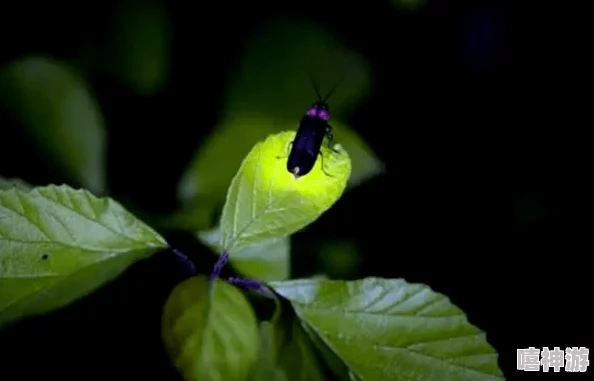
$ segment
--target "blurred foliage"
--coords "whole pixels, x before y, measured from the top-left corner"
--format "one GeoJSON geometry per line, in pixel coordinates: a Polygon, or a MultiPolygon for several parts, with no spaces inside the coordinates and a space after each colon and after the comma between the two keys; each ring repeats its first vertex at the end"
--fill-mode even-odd
{"type": "Polygon", "coordinates": [[[267,348],[266,357],[261,356],[260,361],[254,365],[254,370],[251,375],[251,380],[265,381],[263,380],[279,381],[300,380],[323,381],[327,379],[324,370],[315,354],[314,349],[310,340],[298,321],[294,319],[286,329],[286,334],[287,338],[284,345],[277,345],[278,341],[278,336],[282,335],[277,324],[265,321],[261,323],[260,336],[261,334],[261,341],[267,342],[267,348]]]}
{"type": "Polygon", "coordinates": [[[139,94],[145,96],[151,96],[157,94],[169,80],[170,70],[171,44],[171,27],[168,15],[162,2],[153,0],[126,0],[121,2],[107,23],[107,32],[103,43],[99,46],[93,45],[85,47],[82,52],[80,60],[86,69],[96,73],[105,73],[124,84],[139,94]]]}
{"type": "Polygon", "coordinates": [[[322,243],[318,249],[319,263],[320,269],[332,279],[352,279],[358,277],[362,258],[359,249],[353,240],[328,240],[322,243]]]}
{"type": "Polygon", "coordinates": [[[268,321],[264,321],[259,324],[260,343],[258,360],[256,362],[253,366],[249,376],[248,381],[258,381],[262,380],[279,381],[289,381],[289,380],[284,371],[277,366],[276,345],[274,331],[274,325],[268,321]]]}
{"type": "Polygon", "coordinates": [[[252,114],[269,116],[282,121],[295,121],[315,99],[314,85],[319,89],[323,98],[335,85],[339,86],[331,99],[331,113],[341,121],[363,99],[369,94],[371,75],[368,65],[363,58],[348,49],[318,24],[304,21],[269,21],[252,34],[244,49],[244,54],[229,82],[224,103],[223,117],[236,119],[236,115],[252,114]]]}
{"type": "Polygon", "coordinates": [[[400,10],[407,11],[417,11],[421,8],[425,6],[427,4],[427,0],[392,0],[393,5],[398,9],[400,10]]]}
{"type": "Polygon", "coordinates": [[[52,161],[64,169],[74,182],[98,194],[105,192],[105,160],[106,148],[104,124],[99,108],[84,81],[68,64],[44,57],[30,57],[15,61],[0,69],[0,99],[7,107],[15,118],[19,119],[22,125],[52,161]]]}

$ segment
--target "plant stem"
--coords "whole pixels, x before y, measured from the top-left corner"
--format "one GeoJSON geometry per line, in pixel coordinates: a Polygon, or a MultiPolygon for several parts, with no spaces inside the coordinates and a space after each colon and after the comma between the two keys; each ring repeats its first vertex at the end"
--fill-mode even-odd
{"type": "Polygon", "coordinates": [[[228,261],[229,257],[229,256],[227,252],[223,251],[215,264],[212,272],[210,276],[209,281],[212,282],[221,276],[220,275],[220,274],[222,270],[228,261]]]}

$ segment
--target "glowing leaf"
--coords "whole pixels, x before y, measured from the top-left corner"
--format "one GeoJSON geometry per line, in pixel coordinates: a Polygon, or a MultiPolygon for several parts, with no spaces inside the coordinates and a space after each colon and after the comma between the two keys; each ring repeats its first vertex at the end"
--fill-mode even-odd
{"type": "Polygon", "coordinates": [[[327,280],[299,280],[270,283],[276,292],[290,300],[298,316],[317,343],[322,343],[326,352],[331,352],[341,360],[354,379],[368,381],[396,380],[477,381],[500,381],[504,379],[497,362],[498,355],[486,340],[484,333],[468,322],[464,313],[450,302],[447,297],[431,290],[428,286],[420,284],[410,284],[400,279],[368,278],[350,282],[327,280]]]}
{"type": "MultiPolygon", "coordinates": [[[[229,260],[234,269],[244,277],[266,281],[287,279],[290,274],[290,239],[287,237],[274,238],[245,248],[233,254],[229,260]]],[[[223,251],[219,245],[220,239],[220,229],[217,228],[210,231],[199,232],[198,237],[203,243],[212,248],[217,255],[223,251]]]]}
{"type": "Polygon", "coordinates": [[[255,315],[248,301],[237,288],[219,279],[211,285],[203,275],[190,278],[176,286],[165,305],[162,320],[162,335],[167,350],[174,363],[186,381],[244,381],[257,360],[259,351],[258,328],[255,315]]]}
{"type": "Polygon", "coordinates": [[[32,186],[26,182],[20,179],[16,178],[6,178],[0,177],[0,189],[4,189],[6,190],[15,187],[22,190],[28,190],[32,188],[32,186]]]}
{"type": "Polygon", "coordinates": [[[295,132],[291,131],[269,136],[266,140],[257,144],[244,160],[230,186],[221,219],[221,237],[220,246],[226,251],[231,254],[251,245],[275,238],[287,236],[296,232],[315,220],[335,203],[344,191],[351,171],[351,163],[347,153],[339,144],[334,147],[340,153],[335,153],[326,147],[322,147],[324,158],[324,170],[332,176],[327,176],[321,168],[322,160],[318,159],[314,168],[310,173],[297,179],[287,171],[285,161],[277,158],[286,154],[288,145],[294,138],[295,132]]]}
{"type": "Polygon", "coordinates": [[[85,190],[74,190],[66,186],[52,186],[25,191],[15,188],[0,191],[0,327],[22,317],[40,314],[62,307],[87,294],[114,278],[134,262],[146,257],[167,246],[166,242],[154,231],[125,210],[121,205],[108,198],[96,198],[85,190]]]}

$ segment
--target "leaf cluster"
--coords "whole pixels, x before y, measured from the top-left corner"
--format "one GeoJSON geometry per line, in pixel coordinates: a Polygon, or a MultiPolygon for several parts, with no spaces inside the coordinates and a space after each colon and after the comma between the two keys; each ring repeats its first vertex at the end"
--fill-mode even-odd
{"type": "MultiPolygon", "coordinates": [[[[319,57],[321,49],[335,44],[329,34],[308,24],[274,22],[256,34],[226,95],[224,112],[218,129],[203,144],[180,181],[179,196],[185,206],[172,216],[163,216],[162,223],[193,232],[217,254],[228,253],[231,267],[243,277],[257,280],[262,286],[256,289],[274,303],[273,316],[261,317],[255,312],[253,295],[223,279],[208,280],[211,269],[202,269],[175,287],[163,308],[162,339],[175,366],[186,380],[286,380],[420,380],[503,380],[495,351],[478,328],[470,324],[461,310],[427,285],[407,283],[404,279],[364,278],[353,282],[320,278],[290,279],[290,236],[317,220],[349,189],[384,170],[381,163],[356,133],[340,122],[332,122],[341,145],[336,145],[337,153],[323,147],[325,176],[319,160],[311,173],[296,181],[286,170],[282,156],[295,133],[294,111],[311,102],[310,89],[304,86],[302,57],[319,57]],[[223,204],[220,224],[212,227],[209,216],[223,204]],[[289,93],[281,102],[277,95],[279,82],[289,93]],[[271,50],[271,34],[283,43],[271,50]],[[254,83],[265,88],[253,96],[254,83]],[[281,66],[286,74],[276,76],[275,67],[281,66]],[[230,153],[223,162],[220,152],[230,153]]],[[[105,193],[103,123],[92,97],[78,74],[61,63],[36,56],[11,64],[0,71],[0,85],[5,94],[16,94],[3,101],[18,114],[33,136],[43,141],[48,152],[60,152],[58,161],[77,183],[84,184],[88,190],[63,185],[33,186],[17,179],[0,179],[0,330],[27,316],[40,315],[70,304],[117,277],[132,264],[170,247],[157,231],[110,197],[96,197],[105,193]],[[54,93],[69,94],[70,107],[56,104],[54,93]]],[[[323,60],[311,64],[331,82],[336,66],[352,70],[336,101],[335,114],[341,120],[366,91],[369,78],[364,65],[352,53],[342,49],[329,64],[323,60]]],[[[146,90],[151,86],[141,86],[138,78],[129,81],[146,90]]]]}

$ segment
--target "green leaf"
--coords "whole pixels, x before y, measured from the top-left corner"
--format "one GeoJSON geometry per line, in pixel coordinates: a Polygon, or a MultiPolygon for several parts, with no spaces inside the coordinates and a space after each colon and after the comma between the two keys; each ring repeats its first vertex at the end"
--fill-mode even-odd
{"type": "Polygon", "coordinates": [[[243,56],[225,95],[226,115],[231,116],[246,113],[260,115],[270,115],[282,120],[299,120],[301,110],[305,114],[305,109],[315,101],[317,97],[312,80],[319,89],[322,97],[328,94],[334,86],[339,85],[329,100],[331,113],[341,119],[349,115],[351,110],[369,94],[371,71],[368,63],[354,51],[343,45],[331,32],[320,25],[306,20],[293,20],[277,18],[263,24],[251,36],[243,51],[243,56]]]}
{"type": "Polygon", "coordinates": [[[227,253],[232,254],[251,245],[275,238],[284,237],[294,233],[312,222],[335,203],[344,190],[351,171],[351,165],[348,153],[338,144],[334,148],[340,153],[335,153],[327,147],[322,147],[324,170],[321,170],[322,160],[317,160],[316,165],[310,173],[297,179],[287,171],[285,163],[276,158],[284,153],[296,134],[293,130],[270,136],[264,141],[257,144],[243,161],[229,188],[221,220],[221,238],[220,245],[227,253]],[[324,169],[330,176],[326,175],[324,169]]]}
{"type": "Polygon", "coordinates": [[[362,139],[357,133],[339,122],[332,122],[335,137],[336,135],[338,141],[350,155],[352,163],[352,172],[347,185],[348,188],[352,188],[363,183],[376,176],[384,172],[385,168],[383,163],[377,158],[371,149],[362,139]]]}
{"type": "Polygon", "coordinates": [[[260,332],[261,348],[259,360],[251,373],[250,381],[326,381],[325,376],[315,352],[316,348],[312,344],[308,336],[301,326],[299,320],[294,317],[288,326],[288,332],[281,332],[281,326],[270,322],[262,322],[260,332]],[[287,337],[286,342],[277,349],[276,343],[278,335],[287,337]]]}
{"type": "Polygon", "coordinates": [[[354,375],[336,354],[330,350],[308,325],[302,322],[301,326],[304,333],[311,340],[313,347],[321,358],[337,379],[342,380],[346,380],[357,379],[354,375]]]}
{"type": "Polygon", "coordinates": [[[93,98],[89,93],[85,83],[74,71],[63,63],[42,57],[31,57],[11,63],[0,69],[0,97],[14,117],[18,118],[31,136],[37,141],[40,148],[76,182],[96,193],[103,193],[105,189],[105,148],[106,140],[103,122],[98,106],[93,98]]]}
{"type": "Polygon", "coordinates": [[[276,349],[274,331],[275,327],[273,323],[266,321],[260,322],[260,346],[259,357],[250,374],[249,381],[289,381],[289,380],[283,371],[277,367],[276,362],[277,353],[276,349]]]}
{"type": "Polygon", "coordinates": [[[257,360],[259,351],[258,328],[255,315],[245,296],[235,287],[219,279],[211,285],[203,275],[190,278],[176,286],[165,305],[162,321],[162,333],[165,346],[174,363],[186,381],[244,381],[257,360]]]}
{"type": "Polygon", "coordinates": [[[95,41],[88,45],[88,49],[83,51],[84,64],[94,71],[102,73],[107,73],[131,88],[139,94],[146,96],[152,96],[162,89],[169,77],[171,53],[170,49],[171,37],[171,29],[170,20],[164,7],[164,3],[160,1],[125,0],[118,3],[117,9],[113,16],[106,24],[109,29],[105,45],[98,47],[95,41]]]}
{"type": "Polygon", "coordinates": [[[359,248],[354,241],[346,239],[337,240],[327,239],[320,244],[319,250],[319,256],[318,260],[320,265],[320,269],[323,273],[327,274],[329,278],[336,279],[354,279],[358,277],[361,266],[362,256],[359,248]]]}
{"type": "Polygon", "coordinates": [[[283,310],[279,299],[275,297],[276,310],[270,321],[260,322],[260,353],[259,358],[250,375],[250,381],[326,381],[324,371],[320,365],[320,360],[315,354],[316,349],[297,318],[292,311],[283,310]]]}
{"type": "Polygon", "coordinates": [[[167,246],[166,242],[154,231],[125,210],[120,204],[108,198],[97,198],[85,190],[74,190],[66,186],[51,186],[25,191],[15,188],[0,191],[0,327],[20,318],[45,313],[64,306],[87,294],[116,277],[135,261],[146,257],[167,246]]]}
{"type": "MultiPolygon", "coordinates": [[[[290,274],[290,241],[289,237],[284,237],[280,238],[274,238],[245,248],[233,254],[229,260],[234,269],[245,277],[266,281],[279,280],[283,280],[288,278],[290,274]]],[[[198,233],[198,237],[204,244],[208,246],[217,254],[221,253],[223,249],[219,246],[220,238],[220,229],[218,228],[209,231],[203,231],[198,233]]]]}
{"type": "Polygon", "coordinates": [[[316,356],[315,349],[306,333],[301,326],[300,322],[295,318],[291,326],[290,341],[280,349],[277,362],[278,366],[287,376],[290,381],[326,381],[323,369],[322,369],[316,356]]]}
{"type": "Polygon", "coordinates": [[[247,277],[264,281],[281,280],[287,279],[290,274],[290,241],[289,237],[281,237],[263,241],[262,243],[247,247],[229,257],[233,267],[241,274],[247,277]]]}
{"type": "MultiPolygon", "coordinates": [[[[179,192],[180,198],[188,203],[188,207],[180,214],[188,215],[197,222],[192,226],[192,220],[184,222],[188,228],[195,226],[197,231],[209,228],[208,224],[212,215],[219,204],[223,204],[225,192],[243,159],[254,145],[271,134],[289,130],[296,130],[299,117],[297,113],[293,121],[282,122],[276,121],[271,117],[239,116],[228,123],[217,128],[215,132],[200,149],[181,180],[179,192]]],[[[332,122],[334,135],[342,147],[348,152],[352,162],[352,173],[348,183],[348,187],[354,187],[383,172],[384,168],[369,148],[358,135],[340,122],[332,122]]],[[[278,159],[284,163],[287,159],[278,159]]],[[[284,151],[283,156],[288,155],[284,151]]]]}
{"type": "Polygon", "coordinates": [[[412,380],[467,381],[504,380],[503,375],[497,364],[497,353],[487,342],[484,333],[468,322],[464,313],[450,302],[448,298],[421,284],[410,284],[400,279],[367,278],[351,282],[324,280],[303,280],[276,282],[270,284],[280,295],[290,300],[299,318],[345,365],[355,379],[376,381],[400,379],[412,380]]]}
{"type": "Polygon", "coordinates": [[[239,67],[227,90],[223,108],[222,120],[212,135],[204,141],[182,178],[178,190],[179,197],[186,203],[186,207],[179,217],[187,229],[201,230],[209,228],[208,220],[224,201],[224,195],[243,158],[257,142],[265,139],[268,135],[288,130],[295,130],[301,117],[317,98],[308,76],[308,71],[313,74],[322,92],[326,93],[340,80],[339,86],[330,100],[331,120],[336,140],[348,151],[352,161],[352,173],[348,186],[353,187],[384,171],[383,165],[357,133],[343,123],[356,105],[366,96],[369,86],[369,69],[360,57],[339,44],[328,31],[310,23],[297,21],[276,21],[262,27],[249,41],[239,67]]]}
{"type": "Polygon", "coordinates": [[[34,187],[33,186],[22,180],[17,178],[10,178],[8,179],[0,176],[0,190],[8,190],[6,189],[16,188],[22,190],[29,190],[34,187]]]}

